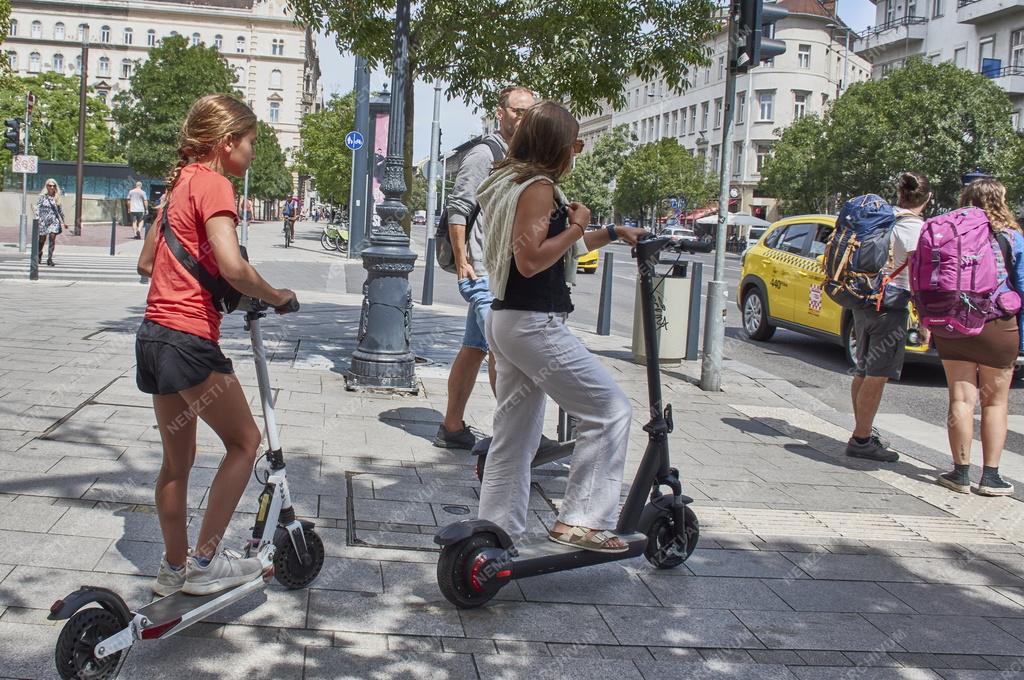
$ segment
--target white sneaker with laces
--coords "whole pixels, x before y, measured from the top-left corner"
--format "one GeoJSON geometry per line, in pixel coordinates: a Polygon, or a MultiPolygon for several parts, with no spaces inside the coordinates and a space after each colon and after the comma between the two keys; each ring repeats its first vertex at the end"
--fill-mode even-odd
{"type": "Polygon", "coordinates": [[[262,562],[257,558],[242,558],[223,552],[214,556],[206,567],[202,567],[195,556],[190,557],[186,564],[186,574],[182,591],[191,595],[203,595],[215,593],[241,585],[260,577],[263,571],[262,562]]]}
{"type": "Polygon", "coordinates": [[[186,576],[186,569],[184,566],[176,570],[171,568],[164,555],[161,559],[159,571],[157,577],[152,586],[152,592],[157,595],[163,597],[170,595],[180,590],[185,582],[186,576]]]}

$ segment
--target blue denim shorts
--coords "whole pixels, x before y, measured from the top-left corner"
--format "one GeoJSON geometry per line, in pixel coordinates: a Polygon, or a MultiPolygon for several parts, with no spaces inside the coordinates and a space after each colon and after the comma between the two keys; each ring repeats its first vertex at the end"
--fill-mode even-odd
{"type": "Polygon", "coordinates": [[[477,349],[485,352],[489,351],[485,333],[486,320],[491,311],[493,297],[489,289],[487,276],[474,279],[462,279],[458,281],[459,292],[469,305],[467,312],[465,332],[463,340],[463,346],[477,349]]]}

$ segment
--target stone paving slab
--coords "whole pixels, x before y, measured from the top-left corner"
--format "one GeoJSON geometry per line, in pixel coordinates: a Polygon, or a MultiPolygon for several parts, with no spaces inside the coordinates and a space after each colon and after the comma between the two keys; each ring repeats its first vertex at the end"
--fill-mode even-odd
{"type": "Polygon", "coordinates": [[[970,616],[956,616],[952,617],[936,616],[884,614],[865,614],[865,618],[909,652],[954,652],[968,654],[1004,654],[1017,655],[1024,654],[1024,642],[1000,629],[996,624],[982,617],[970,616]],[[950,633],[953,629],[957,632],[955,646],[950,642],[950,633]]]}
{"type": "Polygon", "coordinates": [[[600,605],[599,610],[620,644],[671,647],[763,648],[764,646],[752,632],[732,613],[726,611],[679,608],[660,608],[652,620],[652,609],[645,607],[600,605]]]}
{"type": "Polygon", "coordinates": [[[767,648],[784,649],[874,651],[898,648],[892,637],[871,624],[859,615],[855,614],[808,612],[782,612],[736,611],[735,615],[767,648]]]}

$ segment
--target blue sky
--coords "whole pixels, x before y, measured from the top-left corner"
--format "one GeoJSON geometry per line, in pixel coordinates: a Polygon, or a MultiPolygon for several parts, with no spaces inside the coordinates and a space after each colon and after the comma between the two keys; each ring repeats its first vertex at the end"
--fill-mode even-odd
{"type": "MultiPolygon", "coordinates": [[[[326,95],[351,90],[353,84],[354,62],[352,55],[340,53],[333,41],[321,35],[318,41],[320,53],[323,89],[326,95]]],[[[476,112],[462,100],[442,101],[440,123],[443,129],[442,148],[446,151],[466,140],[471,132],[475,134],[481,129],[480,112],[476,112]]],[[[414,159],[420,160],[428,154],[433,104],[433,86],[417,81],[415,88],[415,104],[414,159]]],[[[859,31],[874,23],[875,5],[869,0],[839,0],[838,14],[854,30],[859,31]]],[[[374,89],[380,89],[389,80],[381,70],[373,75],[370,86],[374,89]]]]}

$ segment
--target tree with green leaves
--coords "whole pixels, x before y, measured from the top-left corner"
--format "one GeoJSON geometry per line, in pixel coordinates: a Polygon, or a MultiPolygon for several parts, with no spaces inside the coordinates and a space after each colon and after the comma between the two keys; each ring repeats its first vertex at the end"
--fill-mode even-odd
{"type": "Polygon", "coordinates": [[[150,50],[148,59],[137,66],[130,80],[131,89],[115,96],[113,116],[119,128],[120,141],[125,149],[128,163],[136,172],[153,177],[165,176],[177,162],[177,137],[182,123],[191,105],[202,96],[215,93],[238,94],[234,88],[235,74],[216,48],[202,45],[190,46],[185,36],[171,36],[163,39],[158,46],[150,50]]]}
{"type": "Polygon", "coordinates": [[[717,177],[705,169],[703,159],[692,155],[673,138],[666,138],[656,142],[641,145],[626,159],[617,175],[613,201],[616,208],[624,214],[638,217],[638,222],[650,215],[652,225],[660,210],[663,202],[671,198],[684,198],[690,206],[704,205],[716,194],[717,177]]]}
{"type": "MultiPolygon", "coordinates": [[[[26,93],[31,92],[36,96],[30,139],[31,153],[44,159],[69,161],[77,159],[79,99],[79,78],[52,73],[45,73],[23,78],[13,77],[0,78],[0,118],[24,117],[26,93]]],[[[106,119],[110,110],[102,99],[90,94],[86,101],[85,159],[91,162],[122,162],[106,119]]],[[[0,150],[0,168],[5,173],[10,169],[11,155],[8,150],[0,150]]]]}
{"type": "MultiPolygon", "coordinates": [[[[11,4],[10,0],[0,0],[0,44],[4,43],[9,35],[10,26],[11,4]]],[[[10,74],[10,65],[7,59],[2,59],[0,62],[0,78],[10,74]]]]}
{"type": "Polygon", "coordinates": [[[615,127],[610,133],[598,138],[592,149],[587,149],[577,158],[573,170],[561,183],[563,191],[570,200],[578,201],[588,206],[591,210],[595,220],[602,222],[610,216],[613,206],[611,185],[626,159],[634,148],[636,140],[626,125],[615,127]]]}
{"type": "Polygon", "coordinates": [[[947,63],[932,65],[918,58],[881,80],[854,84],[834,103],[819,123],[797,124],[784,131],[762,175],[762,187],[792,209],[822,209],[836,194],[841,199],[865,193],[878,193],[894,199],[893,181],[900,171],[917,170],[930,178],[934,193],[933,210],[947,210],[957,205],[961,176],[978,167],[1005,182],[1015,203],[1024,197],[1024,142],[1011,123],[1012,108],[1007,94],[990,79],[947,63]],[[814,175],[814,179],[798,180],[795,176],[814,175]]]}
{"type": "Polygon", "coordinates": [[[296,169],[302,174],[307,174],[315,178],[317,190],[321,201],[337,205],[347,204],[350,199],[352,153],[344,144],[345,131],[354,129],[354,118],[355,96],[353,92],[343,96],[333,95],[320,111],[308,113],[303,118],[300,131],[301,147],[296,156],[296,169]]]}
{"type": "MultiPolygon", "coordinates": [[[[694,68],[709,63],[709,51],[703,43],[721,28],[713,0],[563,0],[559,2],[509,2],[501,0],[432,0],[413,2],[409,36],[409,57],[405,96],[405,124],[406,184],[411,186],[414,112],[413,84],[417,80],[445,82],[448,97],[458,97],[490,111],[496,104],[498,90],[513,83],[531,88],[544,97],[567,101],[576,115],[596,112],[604,101],[615,107],[625,106],[624,85],[633,74],[649,80],[662,77],[670,88],[680,92],[694,68]]],[[[382,0],[288,0],[299,19],[333,36],[340,51],[364,55],[372,67],[391,67],[395,25],[394,2],[382,0]]]]}
{"type": "Polygon", "coordinates": [[[288,198],[293,189],[292,174],[288,171],[286,156],[280,146],[277,135],[273,127],[264,121],[258,121],[257,134],[253,147],[254,158],[249,170],[249,192],[252,197],[266,201],[288,198]]]}

